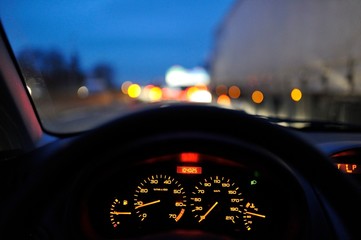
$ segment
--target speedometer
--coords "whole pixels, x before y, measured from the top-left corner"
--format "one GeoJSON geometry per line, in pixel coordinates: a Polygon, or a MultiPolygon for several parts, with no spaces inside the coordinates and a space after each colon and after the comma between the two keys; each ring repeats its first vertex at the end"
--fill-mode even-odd
{"type": "Polygon", "coordinates": [[[156,174],[143,179],[137,186],[134,195],[134,206],[136,215],[140,220],[145,222],[149,220],[156,223],[178,222],[184,214],[187,202],[184,187],[176,179],[168,175],[160,174],[156,174]]]}
{"type": "Polygon", "coordinates": [[[192,195],[190,204],[191,210],[195,219],[199,223],[210,221],[221,223],[221,222],[234,224],[238,221],[242,220],[242,214],[244,199],[240,188],[229,178],[218,176],[211,176],[213,177],[205,178],[196,185],[191,193],[192,195]]]}

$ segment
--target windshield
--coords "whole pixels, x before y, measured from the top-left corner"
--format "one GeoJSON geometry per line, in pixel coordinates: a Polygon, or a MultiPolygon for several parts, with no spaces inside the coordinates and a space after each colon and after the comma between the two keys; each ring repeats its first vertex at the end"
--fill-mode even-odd
{"type": "Polygon", "coordinates": [[[83,1],[26,1],[2,0],[0,4],[1,21],[44,129],[54,133],[72,133],[88,130],[114,118],[149,104],[168,102],[196,102],[214,104],[272,118],[303,123],[317,121],[347,124],[361,124],[361,63],[361,0],[300,1],[279,0],[275,1],[216,0],[192,1],[161,0],[83,1]]]}

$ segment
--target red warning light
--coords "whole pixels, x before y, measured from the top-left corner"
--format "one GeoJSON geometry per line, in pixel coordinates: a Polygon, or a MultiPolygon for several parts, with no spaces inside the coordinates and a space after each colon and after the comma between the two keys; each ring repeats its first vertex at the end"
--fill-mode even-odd
{"type": "Polygon", "coordinates": [[[180,158],[181,162],[190,162],[197,163],[199,160],[199,153],[189,152],[185,152],[180,154],[180,158]]]}

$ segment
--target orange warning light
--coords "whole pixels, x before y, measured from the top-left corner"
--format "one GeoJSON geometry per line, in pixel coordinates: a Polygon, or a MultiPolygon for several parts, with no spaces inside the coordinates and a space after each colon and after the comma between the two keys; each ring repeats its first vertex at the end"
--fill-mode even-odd
{"type": "Polygon", "coordinates": [[[180,174],[202,174],[202,169],[201,167],[187,166],[177,166],[177,173],[180,174]]]}

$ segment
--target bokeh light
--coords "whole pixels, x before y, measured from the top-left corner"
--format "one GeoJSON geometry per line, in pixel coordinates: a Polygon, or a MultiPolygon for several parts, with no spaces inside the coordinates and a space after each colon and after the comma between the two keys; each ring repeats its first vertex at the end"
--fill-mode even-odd
{"type": "Polygon", "coordinates": [[[137,84],[131,84],[128,88],[127,92],[128,92],[129,97],[134,98],[140,97],[139,96],[141,93],[141,87],[137,84]]]}
{"type": "Polygon", "coordinates": [[[162,98],[162,89],[160,87],[154,86],[150,88],[148,94],[148,98],[149,96],[150,101],[160,101],[162,98]]]}
{"type": "Polygon", "coordinates": [[[252,94],[252,98],[253,102],[259,104],[263,102],[264,98],[264,96],[262,92],[258,90],[254,91],[252,94]]]}
{"type": "Polygon", "coordinates": [[[231,101],[229,97],[227,95],[223,94],[219,96],[217,100],[217,103],[221,105],[229,106],[231,105],[231,101]]]}
{"type": "Polygon", "coordinates": [[[121,86],[121,91],[124,92],[122,93],[127,95],[128,94],[128,90],[129,86],[133,83],[130,81],[126,81],[124,82],[123,82],[121,86]]]}
{"type": "Polygon", "coordinates": [[[228,89],[228,94],[231,98],[236,99],[240,97],[241,93],[240,88],[237,86],[234,85],[232,86],[228,89]]]}
{"type": "Polygon", "coordinates": [[[297,102],[301,100],[302,98],[302,93],[300,89],[296,88],[294,88],[291,92],[291,97],[293,101],[297,102]]]}
{"type": "Polygon", "coordinates": [[[85,98],[89,96],[89,91],[87,87],[86,86],[82,86],[78,89],[77,93],[78,97],[83,98],[85,98]]]}

